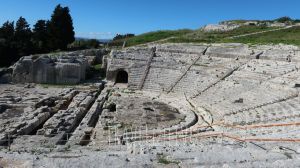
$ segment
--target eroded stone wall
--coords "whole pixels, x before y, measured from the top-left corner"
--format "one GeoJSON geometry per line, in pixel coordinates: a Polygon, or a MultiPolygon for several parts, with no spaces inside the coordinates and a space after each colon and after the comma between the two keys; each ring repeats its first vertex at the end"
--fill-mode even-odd
{"type": "Polygon", "coordinates": [[[58,84],[76,84],[84,80],[86,75],[86,71],[88,67],[94,64],[102,64],[103,56],[109,52],[105,49],[91,49],[89,50],[83,50],[70,52],[66,52],[50,54],[27,56],[22,57],[17,63],[11,67],[12,71],[12,81],[16,83],[35,83],[58,84]]]}
{"type": "Polygon", "coordinates": [[[43,56],[35,59],[34,56],[27,56],[20,59],[14,66],[12,76],[13,82],[18,83],[35,83],[58,84],[75,84],[80,82],[80,81],[85,79],[85,73],[87,66],[87,62],[86,58],[82,57],[75,58],[66,56],[58,58],[52,58],[47,56],[43,56]]]}

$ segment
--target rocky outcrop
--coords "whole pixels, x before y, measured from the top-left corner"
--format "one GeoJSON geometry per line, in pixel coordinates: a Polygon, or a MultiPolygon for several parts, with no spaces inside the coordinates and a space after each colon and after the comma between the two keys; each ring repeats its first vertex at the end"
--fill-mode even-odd
{"type": "Polygon", "coordinates": [[[241,26],[237,25],[234,25],[236,24],[232,25],[220,24],[215,24],[217,25],[209,24],[211,25],[207,25],[202,28],[203,31],[206,32],[216,32],[214,31],[220,32],[224,32],[233,30],[241,26]]]}
{"type": "Polygon", "coordinates": [[[102,64],[102,62],[103,56],[109,54],[109,50],[107,49],[89,49],[85,50],[81,50],[69,52],[65,52],[54,54],[57,56],[64,56],[81,57],[86,57],[88,60],[89,65],[96,64],[102,64]]]}
{"type": "Polygon", "coordinates": [[[91,49],[87,50],[82,50],[70,52],[53,53],[47,54],[27,56],[23,57],[11,67],[11,73],[5,73],[5,75],[2,75],[2,71],[5,71],[6,69],[0,71],[0,83],[6,83],[10,82],[19,83],[35,83],[58,84],[76,84],[85,79],[86,75],[86,71],[89,66],[96,64],[102,64],[103,58],[104,55],[108,54],[109,50],[103,49],[91,49]]]}
{"type": "Polygon", "coordinates": [[[85,57],[78,57],[64,56],[56,57],[42,56],[40,57],[30,56],[23,57],[13,66],[12,81],[16,83],[36,83],[59,84],[75,84],[85,79],[85,74],[87,67],[87,61],[85,57]]]}

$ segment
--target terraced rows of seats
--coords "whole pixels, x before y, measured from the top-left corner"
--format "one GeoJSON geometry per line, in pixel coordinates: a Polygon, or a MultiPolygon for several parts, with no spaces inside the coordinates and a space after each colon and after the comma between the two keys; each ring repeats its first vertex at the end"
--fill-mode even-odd
{"type": "Polygon", "coordinates": [[[224,119],[225,123],[237,125],[246,125],[262,123],[273,123],[278,122],[282,120],[300,117],[300,107],[299,100],[300,102],[300,97],[296,97],[287,100],[267,105],[249,110],[242,111],[238,113],[235,114],[225,115],[224,119]]]}
{"type": "MultiPolygon", "coordinates": [[[[293,86],[299,81],[299,63],[285,59],[288,55],[283,51],[284,55],[278,54],[276,58],[268,57],[273,52],[259,53],[261,59],[256,59],[255,54],[249,52],[244,55],[240,59],[234,47],[225,51],[225,55],[218,54],[220,49],[217,47],[208,49],[207,55],[204,55],[186,71],[187,67],[189,67],[197,54],[183,51],[179,52],[171,52],[171,47],[165,51],[161,50],[153,60],[148,77],[146,78],[144,90],[158,92],[166,91],[167,88],[173,87],[170,96],[180,96],[187,95],[197,107],[202,107],[209,111],[213,116],[215,122],[223,121],[227,124],[236,125],[246,125],[283,122],[298,121],[299,114],[299,108],[297,102],[299,99],[299,90],[293,86]]],[[[246,51],[245,47],[240,50],[246,51]]]]}
{"type": "MultiPolygon", "coordinates": [[[[202,46],[191,44],[164,44],[162,45],[157,45],[155,56],[150,64],[148,76],[146,77],[143,89],[145,91],[167,94],[172,97],[181,97],[183,101],[187,97],[196,107],[202,108],[212,115],[213,122],[225,122],[226,124],[239,126],[246,125],[285,122],[298,122],[299,112],[297,102],[299,99],[299,88],[300,78],[299,71],[300,65],[297,61],[299,56],[298,52],[292,48],[273,49],[273,48],[261,46],[251,47],[239,44],[214,44],[210,46],[202,46]]],[[[138,82],[141,75],[138,68],[132,68],[133,76],[139,76],[133,80],[138,82]]],[[[204,115],[200,113],[197,115],[204,115]]]]}
{"type": "Polygon", "coordinates": [[[148,91],[153,91],[160,92],[165,90],[173,83],[179,78],[182,73],[182,71],[175,69],[157,68],[155,68],[151,67],[148,76],[145,81],[144,85],[143,90],[148,91]]]}
{"type": "MultiPolygon", "coordinates": [[[[298,90],[289,86],[278,83],[271,82],[276,78],[279,78],[289,74],[298,75],[292,72],[297,71],[297,64],[279,63],[283,65],[271,64],[266,66],[264,62],[256,61],[251,61],[238,71],[234,72],[231,76],[222,81],[215,86],[205,92],[194,99],[197,104],[206,108],[213,112],[216,112],[220,117],[224,115],[234,114],[243,111],[250,109],[255,108],[261,107],[268,104],[271,104],[298,96],[298,90]],[[239,98],[243,102],[238,102],[239,98]],[[256,65],[252,66],[254,62],[256,65]]],[[[294,76],[294,80],[295,78],[298,76],[294,76]]]]}
{"type": "Polygon", "coordinates": [[[232,70],[236,67],[248,60],[233,61],[232,59],[222,58],[209,57],[204,57],[195,63],[182,79],[178,83],[174,88],[174,92],[180,93],[184,93],[190,97],[198,94],[212,85],[216,83],[229,73],[232,70]]]}
{"type": "Polygon", "coordinates": [[[129,87],[133,89],[139,89],[139,85],[141,81],[144,74],[143,68],[137,67],[135,68],[131,68],[130,70],[131,76],[129,76],[129,87]]]}
{"type": "Polygon", "coordinates": [[[205,49],[205,46],[198,46],[194,48],[188,50],[181,47],[182,50],[180,50],[180,45],[179,48],[172,46],[170,48],[161,46],[157,46],[154,56],[149,68],[150,69],[147,77],[145,80],[143,90],[153,90],[158,92],[162,91],[166,91],[175,83],[180,79],[185,72],[192,63],[199,58],[199,57],[205,49]]]}
{"type": "Polygon", "coordinates": [[[175,67],[169,68],[165,65],[161,65],[160,62],[157,67],[155,61],[155,58],[154,58],[152,63],[151,63],[149,71],[147,77],[144,82],[143,89],[144,90],[152,90],[158,92],[160,92],[167,88],[169,86],[176,81],[176,79],[180,76],[182,72],[180,69],[176,69],[175,67]]]}

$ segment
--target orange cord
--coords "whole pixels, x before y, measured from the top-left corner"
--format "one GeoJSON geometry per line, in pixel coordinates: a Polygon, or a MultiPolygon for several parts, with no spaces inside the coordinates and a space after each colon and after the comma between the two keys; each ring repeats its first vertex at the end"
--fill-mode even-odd
{"type": "MultiPolygon", "coordinates": [[[[219,137],[226,137],[237,141],[246,142],[250,142],[254,141],[263,142],[300,142],[300,139],[286,138],[243,138],[236,135],[232,135],[225,133],[208,133],[210,134],[205,134],[195,135],[198,139],[200,138],[219,137]]],[[[263,124],[244,126],[237,126],[220,123],[216,124],[211,125],[213,126],[219,126],[235,128],[245,130],[259,128],[281,127],[294,126],[300,126],[300,123],[298,122],[294,122],[292,123],[288,123],[268,124],[263,124]]],[[[192,138],[195,138],[193,137],[177,137],[175,138],[157,138],[157,140],[169,141],[176,140],[184,140],[192,138]]],[[[198,130],[192,130],[186,131],[188,130],[185,130],[174,133],[166,133],[166,135],[181,135],[177,133],[183,133],[191,133],[196,131],[198,130]]],[[[196,128],[203,128],[208,127],[210,126],[200,126],[196,128]]]]}

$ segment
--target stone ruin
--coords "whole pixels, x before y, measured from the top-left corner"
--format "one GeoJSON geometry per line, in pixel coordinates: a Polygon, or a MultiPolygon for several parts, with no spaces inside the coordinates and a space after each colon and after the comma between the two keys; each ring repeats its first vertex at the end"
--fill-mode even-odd
{"type": "MultiPolygon", "coordinates": [[[[46,87],[32,84],[16,85],[3,84],[0,88],[0,144],[22,154],[4,153],[4,157],[28,161],[36,166],[48,165],[48,167],[70,166],[113,167],[152,167],[158,167],[167,162],[172,167],[180,166],[185,167],[205,166],[218,167],[222,166],[237,167],[275,167],[282,164],[292,168],[300,165],[298,157],[300,148],[299,143],[300,99],[299,95],[300,75],[300,49],[294,46],[282,45],[270,46],[272,45],[250,46],[242,44],[152,44],[147,46],[142,46],[113,51],[103,58],[107,74],[106,80],[93,83],[86,83],[60,88],[46,87]],[[32,156],[40,157],[32,162],[32,156]]],[[[39,69],[41,75],[32,70],[33,75],[13,76],[13,80],[26,78],[36,82],[50,79],[57,82],[61,71],[56,67],[60,62],[70,64],[88,65],[87,57],[77,57],[71,61],[69,56],[53,58],[45,56],[38,59],[26,56],[13,67],[13,74],[19,74],[18,66],[31,67],[32,63],[37,65],[46,64],[39,69]],[[52,70],[47,68],[54,66],[52,70]]],[[[81,70],[71,70],[77,74],[77,81],[81,78],[81,70]]],[[[70,78],[69,74],[64,78],[70,78]]]]}
{"type": "Polygon", "coordinates": [[[77,84],[80,82],[85,80],[86,76],[86,72],[90,66],[96,62],[102,63],[102,57],[108,52],[105,50],[94,50],[84,50],[72,52],[49,54],[26,56],[22,57],[18,62],[8,69],[2,70],[3,74],[0,74],[2,83],[6,83],[10,81],[14,83],[29,83],[52,84],[77,84]]]}
{"type": "Polygon", "coordinates": [[[271,64],[277,61],[282,62],[288,65],[292,64],[293,65],[300,61],[300,56],[299,49],[288,46],[257,46],[249,47],[248,45],[238,44],[222,44],[204,45],[182,44],[164,44],[155,46],[132,48],[126,50],[116,51],[112,51],[110,55],[107,59],[107,80],[116,83],[120,82],[121,84],[120,75],[128,79],[123,79],[123,82],[128,83],[128,88],[132,89],[158,91],[159,92],[164,91],[169,92],[175,89],[179,89],[178,92],[185,93],[191,90],[185,90],[184,86],[194,89],[201,87],[204,88],[210,85],[214,81],[218,81],[228,76],[242,66],[249,62],[269,62],[271,64]],[[188,82],[190,86],[186,86],[187,83],[181,83],[183,82],[188,82]],[[176,85],[183,85],[179,87],[176,85]],[[211,74],[213,71],[214,75],[211,74]]]}
{"type": "Polygon", "coordinates": [[[233,30],[240,27],[240,25],[234,24],[211,24],[207,25],[200,29],[203,30],[205,32],[225,32],[233,30]]]}
{"type": "Polygon", "coordinates": [[[53,58],[46,56],[36,58],[33,56],[27,56],[21,58],[14,66],[12,76],[13,82],[18,83],[31,83],[54,84],[76,84],[85,79],[85,74],[88,67],[87,65],[87,61],[84,57],[80,58],[68,57],[63,57],[53,58]]]}

